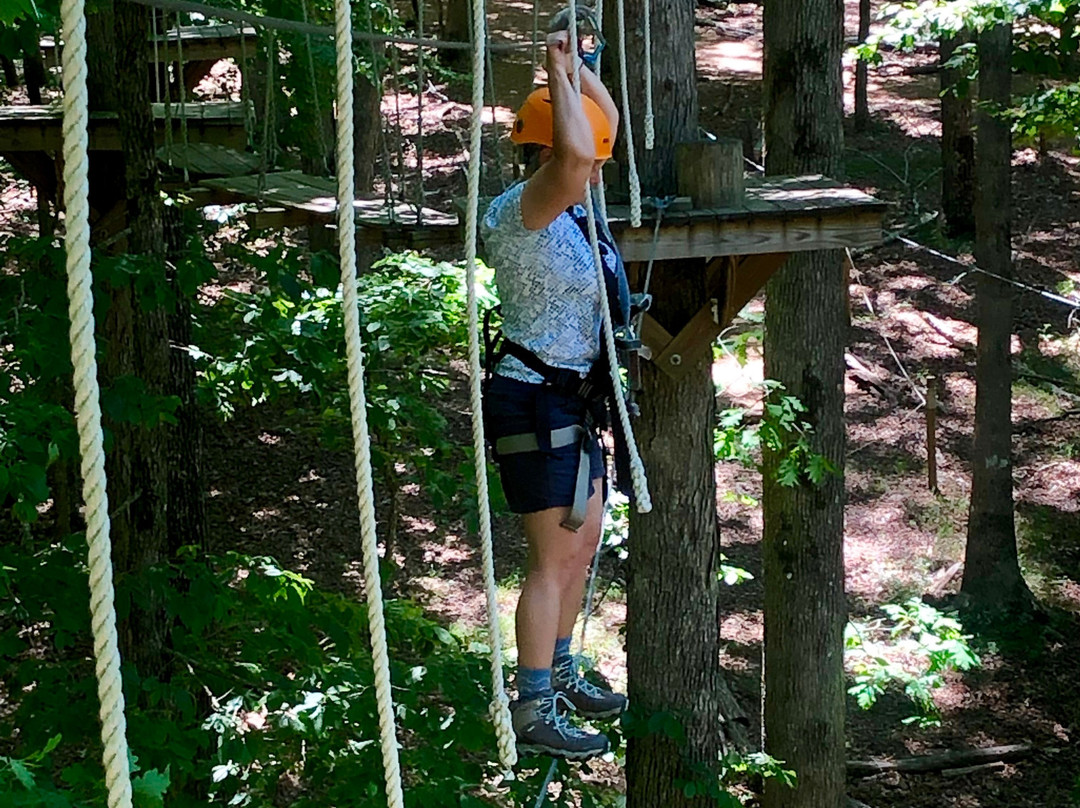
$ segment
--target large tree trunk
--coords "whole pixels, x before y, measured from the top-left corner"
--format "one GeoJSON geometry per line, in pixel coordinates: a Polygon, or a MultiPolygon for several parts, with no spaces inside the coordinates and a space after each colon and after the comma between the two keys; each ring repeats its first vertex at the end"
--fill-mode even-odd
{"type": "MultiPolygon", "coordinates": [[[[648,472],[654,510],[647,516],[632,515],[628,580],[627,657],[630,701],[635,718],[645,721],[661,713],[675,717],[687,737],[682,745],[663,731],[630,734],[626,767],[628,808],[679,808],[712,804],[706,797],[687,797],[678,782],[702,778],[692,767],[714,768],[721,750],[746,740],[742,724],[720,725],[721,714],[733,703],[719,667],[719,538],[715,527],[714,428],[714,390],[707,360],[701,362],[677,382],[650,366],[643,367],[642,414],[634,426],[648,472]]],[[[637,154],[647,193],[666,194],[675,192],[673,144],[697,137],[697,109],[693,50],[694,0],[653,0],[652,32],[653,75],[657,106],[656,149],[647,153],[643,147],[643,104],[636,105],[633,124],[638,135],[637,154]]],[[[654,316],[674,334],[707,302],[702,259],[659,264],[653,273],[654,316]]],[[[626,6],[627,31],[631,97],[644,98],[642,1],[630,0],[626,6]]],[[[613,6],[604,17],[615,20],[613,6]]]]}
{"type": "MultiPolygon", "coordinates": [[[[1012,287],[993,278],[981,275],[976,298],[978,333],[976,379],[977,383],[971,500],[962,592],[975,610],[1003,616],[1029,609],[1033,599],[1019,568],[1015,533],[1012,472],[1012,375],[1010,350],[1012,329],[1012,287]]],[[[995,117],[991,110],[1008,108],[1011,95],[1011,25],[1001,23],[979,34],[980,104],[977,115],[976,259],[979,266],[1002,277],[1011,277],[1011,136],[1008,122],[995,117]]]]}
{"type": "MultiPolygon", "coordinates": [[[[942,68],[940,76],[942,133],[941,146],[942,174],[942,209],[947,234],[953,237],[971,236],[975,230],[974,212],[975,154],[974,134],[972,130],[972,107],[969,83],[960,70],[942,68]]],[[[951,59],[959,46],[972,41],[971,31],[964,30],[954,37],[943,38],[940,47],[940,61],[943,65],[951,59]]]]}
{"type": "MultiPolygon", "coordinates": [[[[839,808],[845,803],[843,639],[845,616],[843,549],[844,521],[844,482],[842,474],[830,475],[818,486],[806,481],[789,488],[776,483],[777,455],[766,452],[763,494],[765,607],[764,724],[765,750],[797,772],[798,784],[794,791],[767,780],[764,808],[839,808]]],[[[840,168],[843,148],[841,62],[843,42],[843,0],[766,0],[764,12],[764,89],[767,174],[820,173],[835,175],[840,168]]],[[[848,329],[844,275],[839,251],[795,254],[768,285],[764,346],[766,377],[778,380],[807,406],[814,449],[842,470],[845,450],[843,353],[848,329]]]]}
{"type": "MultiPolygon", "coordinates": [[[[119,626],[121,655],[144,676],[166,676],[168,621],[161,604],[161,595],[138,580],[149,566],[168,558],[168,433],[163,429],[109,417],[106,422],[114,441],[106,460],[112,521],[113,561],[119,583],[124,581],[132,595],[131,610],[119,626]]],[[[121,137],[122,183],[99,184],[94,196],[99,206],[95,239],[115,237],[112,249],[151,262],[164,262],[163,228],[157,177],[147,64],[147,9],[133,4],[117,3],[114,8],[101,4],[93,29],[103,35],[92,47],[108,50],[95,56],[94,65],[116,64],[111,87],[99,76],[94,80],[104,97],[115,103],[121,137]]],[[[99,329],[104,352],[101,370],[105,389],[130,376],[140,380],[149,395],[162,396],[170,391],[169,336],[164,308],[145,308],[133,281],[110,285],[108,307],[99,329]]]]}

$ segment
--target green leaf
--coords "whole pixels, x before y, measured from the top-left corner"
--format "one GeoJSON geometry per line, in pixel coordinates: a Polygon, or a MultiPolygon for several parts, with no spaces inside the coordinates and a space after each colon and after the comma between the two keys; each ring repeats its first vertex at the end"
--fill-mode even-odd
{"type": "Polygon", "coordinates": [[[27,766],[22,762],[18,760],[8,758],[7,762],[13,773],[17,781],[27,790],[34,790],[35,786],[35,779],[27,766]]]}
{"type": "Polygon", "coordinates": [[[132,780],[132,787],[133,805],[137,808],[161,808],[164,804],[164,796],[170,784],[169,768],[162,772],[155,770],[150,770],[132,780]]]}

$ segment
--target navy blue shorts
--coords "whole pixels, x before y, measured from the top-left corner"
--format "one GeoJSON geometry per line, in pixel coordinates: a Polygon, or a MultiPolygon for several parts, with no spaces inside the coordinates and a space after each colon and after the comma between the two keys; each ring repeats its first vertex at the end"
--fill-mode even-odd
{"type": "MultiPolygon", "coordinates": [[[[489,383],[483,402],[485,430],[488,441],[492,446],[501,437],[538,432],[538,424],[546,420],[546,430],[584,424],[586,419],[586,404],[581,398],[556,392],[540,384],[527,383],[496,374],[489,383]]],[[[578,444],[555,449],[500,455],[492,450],[499,469],[505,497],[512,512],[520,514],[530,513],[556,507],[568,507],[573,504],[578,467],[581,454],[578,444]]],[[[594,494],[593,480],[605,477],[605,466],[599,441],[595,432],[590,438],[589,454],[590,470],[589,497],[594,494]]]]}

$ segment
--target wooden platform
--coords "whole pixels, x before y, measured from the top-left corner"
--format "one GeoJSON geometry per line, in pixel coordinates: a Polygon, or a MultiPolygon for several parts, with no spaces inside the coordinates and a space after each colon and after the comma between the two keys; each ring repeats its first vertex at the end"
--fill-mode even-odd
{"type": "MultiPolygon", "coordinates": [[[[888,205],[862,192],[821,176],[784,178],[748,178],[745,199],[742,205],[729,208],[669,212],[664,214],[659,238],[655,247],[655,259],[660,261],[687,258],[708,258],[794,252],[873,245],[881,241],[882,217],[888,205]]],[[[641,228],[630,228],[628,206],[608,206],[611,227],[626,263],[648,261],[653,254],[653,225],[656,219],[647,211],[641,228]]]]}
{"type": "MultiPolygon", "coordinates": [[[[199,185],[212,191],[214,203],[257,203],[260,208],[248,217],[252,226],[263,228],[288,227],[319,227],[336,223],[336,186],[332,178],[317,177],[297,172],[275,172],[266,175],[261,195],[258,176],[243,176],[205,180],[199,185]]],[[[414,206],[399,202],[391,211],[382,199],[357,199],[354,203],[357,227],[357,238],[361,243],[380,244],[396,249],[421,248],[457,242],[460,237],[457,217],[425,207],[418,216],[414,206]]]]}
{"type": "MultiPolygon", "coordinates": [[[[23,105],[0,107],[0,154],[22,152],[59,152],[62,144],[62,114],[59,107],[23,105]]],[[[247,142],[244,105],[239,102],[188,102],[184,108],[189,142],[210,143],[238,150],[245,149],[247,142]]],[[[90,151],[119,151],[121,147],[116,113],[96,113],[91,116],[89,123],[90,151]]],[[[166,118],[164,104],[152,104],[157,124],[157,140],[159,145],[164,145],[166,118]]],[[[179,104],[172,104],[170,112],[174,142],[181,142],[181,110],[179,104]]]]}
{"type": "Polygon", "coordinates": [[[160,162],[171,167],[175,171],[182,171],[186,168],[189,174],[201,177],[230,177],[258,173],[260,166],[260,155],[242,152],[212,143],[193,143],[183,144],[174,142],[171,147],[163,146],[157,150],[157,156],[160,162]]]}
{"type": "MultiPolygon", "coordinates": [[[[224,24],[189,25],[171,29],[157,36],[157,61],[162,62],[177,62],[179,58],[177,42],[179,38],[185,62],[214,62],[228,58],[241,61],[244,49],[242,39],[249,39],[248,58],[255,54],[258,32],[253,28],[224,24]]],[[[41,52],[47,66],[54,67],[59,66],[60,53],[54,36],[43,36],[40,41],[41,52]]],[[[153,42],[154,37],[147,37],[153,42]]]]}

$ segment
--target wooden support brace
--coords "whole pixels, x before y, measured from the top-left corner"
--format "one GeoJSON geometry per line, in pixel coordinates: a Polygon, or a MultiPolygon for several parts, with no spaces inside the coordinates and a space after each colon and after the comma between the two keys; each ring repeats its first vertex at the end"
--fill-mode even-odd
{"type": "Polygon", "coordinates": [[[713,265],[718,261],[726,261],[726,269],[727,275],[720,322],[721,328],[729,325],[746,304],[750,302],[765,285],[769,279],[788,258],[788,253],[766,253],[745,256],[735,262],[724,258],[714,259],[713,265]]]}

